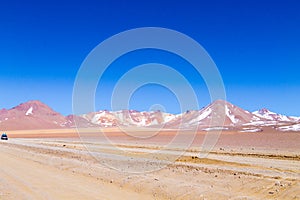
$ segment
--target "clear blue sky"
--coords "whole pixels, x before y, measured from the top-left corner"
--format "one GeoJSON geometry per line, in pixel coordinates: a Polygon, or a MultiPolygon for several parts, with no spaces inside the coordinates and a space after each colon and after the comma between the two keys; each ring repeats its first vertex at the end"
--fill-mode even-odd
{"type": "MultiPolygon", "coordinates": [[[[156,0],[148,1],[116,1],[112,0],[86,1],[31,1],[12,0],[1,2],[0,9],[0,108],[9,108],[26,101],[33,99],[41,100],[62,114],[68,114],[72,112],[72,95],[73,83],[80,65],[89,52],[102,41],[111,36],[127,29],[150,26],[170,28],[188,35],[200,43],[208,52],[215,62],[223,78],[227,94],[227,100],[245,109],[252,111],[265,107],[279,113],[300,116],[300,0],[243,0],[217,0],[203,1],[199,0],[171,1],[156,0]]],[[[139,110],[148,110],[152,104],[161,104],[165,106],[167,112],[179,113],[178,103],[172,93],[166,89],[155,85],[150,85],[140,89],[133,96],[130,102],[131,108],[139,110]]],[[[163,62],[179,70],[185,63],[165,52],[151,51],[147,52],[138,52],[116,61],[115,65],[123,66],[126,62],[128,67],[135,64],[140,64],[152,61],[163,62]]],[[[121,72],[112,68],[107,73],[102,87],[98,88],[96,97],[97,109],[109,109],[109,97],[111,93],[111,89],[121,72]]],[[[193,70],[181,70],[182,73],[189,77],[197,93],[201,107],[209,103],[208,95],[201,77],[193,74],[193,70]]]]}

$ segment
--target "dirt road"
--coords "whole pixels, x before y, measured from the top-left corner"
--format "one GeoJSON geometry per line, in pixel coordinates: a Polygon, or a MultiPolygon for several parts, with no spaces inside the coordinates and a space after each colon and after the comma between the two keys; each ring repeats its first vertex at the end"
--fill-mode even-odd
{"type": "Polygon", "coordinates": [[[211,152],[207,158],[201,159],[195,157],[195,150],[188,151],[174,162],[159,170],[147,173],[131,174],[123,170],[116,171],[102,164],[104,163],[116,164],[119,166],[131,168],[155,166],[155,163],[160,163],[170,155],[174,155],[179,151],[175,149],[164,152],[169,155],[160,155],[149,161],[147,156],[149,151],[155,150],[158,146],[144,146],[119,144],[117,149],[105,144],[91,144],[89,150],[94,152],[98,159],[94,158],[79,141],[67,139],[12,139],[8,141],[0,141],[0,159],[1,163],[0,170],[0,199],[300,199],[300,158],[298,154],[282,155],[278,152],[274,154],[259,152],[238,152],[230,149],[211,152]],[[132,159],[137,159],[136,162],[127,162],[132,159]]]}
{"type": "MultiPolygon", "coordinates": [[[[46,165],[37,157],[30,159],[30,153],[9,147],[9,148],[1,146],[0,157],[1,162],[0,173],[0,199],[78,199],[136,199],[140,198],[151,199],[149,195],[139,194],[133,191],[123,190],[118,186],[116,185],[100,181],[96,178],[79,173],[74,173],[73,171],[61,168],[56,165],[52,165],[51,162],[46,165]]],[[[51,160],[51,154],[47,160],[51,160]]]]}

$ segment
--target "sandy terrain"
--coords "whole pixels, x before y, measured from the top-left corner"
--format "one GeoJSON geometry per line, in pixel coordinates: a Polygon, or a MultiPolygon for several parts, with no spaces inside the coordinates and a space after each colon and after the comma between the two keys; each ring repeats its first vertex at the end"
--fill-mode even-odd
{"type": "MultiPolygon", "coordinates": [[[[122,134],[115,129],[110,129],[104,135],[88,129],[82,143],[75,130],[50,130],[20,131],[8,132],[9,140],[0,142],[0,199],[300,199],[300,133],[294,132],[272,132],[250,133],[227,132],[222,134],[214,149],[204,158],[199,158],[200,147],[205,135],[205,132],[198,132],[192,145],[188,150],[181,149],[182,144],[161,148],[173,139],[176,132],[168,130],[147,139],[134,140],[130,136],[122,134]]],[[[143,131],[143,136],[151,135],[151,132],[143,131]]],[[[187,132],[185,137],[190,137],[191,133],[187,132]]]]}

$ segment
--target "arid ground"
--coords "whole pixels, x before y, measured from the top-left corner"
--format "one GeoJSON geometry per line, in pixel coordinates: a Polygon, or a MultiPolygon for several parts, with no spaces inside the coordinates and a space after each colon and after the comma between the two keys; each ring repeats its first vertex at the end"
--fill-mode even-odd
{"type": "Polygon", "coordinates": [[[116,129],[109,129],[100,134],[94,130],[82,130],[79,138],[77,131],[70,129],[60,130],[8,131],[9,140],[0,142],[0,199],[300,199],[300,132],[284,132],[266,131],[254,133],[222,132],[217,143],[205,158],[200,156],[201,148],[206,132],[198,132],[195,136],[188,131],[183,131],[183,139],[173,142],[177,131],[167,130],[157,133],[152,130],[132,131],[136,134],[134,138],[123,133],[116,129]],[[182,141],[188,141],[191,136],[193,142],[187,149],[182,141]],[[171,142],[173,145],[162,148],[171,142]]]}

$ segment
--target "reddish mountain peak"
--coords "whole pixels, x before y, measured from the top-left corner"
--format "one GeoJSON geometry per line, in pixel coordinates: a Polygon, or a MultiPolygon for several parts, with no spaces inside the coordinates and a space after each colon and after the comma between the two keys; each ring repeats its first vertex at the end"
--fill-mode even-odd
{"type": "Polygon", "coordinates": [[[139,113],[139,111],[135,110],[128,110],[129,113],[139,113]]]}
{"type": "Polygon", "coordinates": [[[36,100],[32,100],[19,104],[18,106],[11,108],[14,109],[22,110],[29,109],[31,107],[37,108],[40,107],[46,107],[51,108],[49,107],[45,104],[40,101],[36,100]]]}
{"type": "Polygon", "coordinates": [[[41,102],[42,101],[34,100],[30,100],[30,101],[23,103],[19,104],[18,106],[14,107],[11,109],[9,110],[13,110],[24,113],[27,115],[29,115],[35,113],[41,114],[44,115],[60,115],[60,114],[56,112],[51,108],[47,105],[41,102]]]}
{"type": "Polygon", "coordinates": [[[41,104],[46,105],[44,103],[39,100],[30,100],[24,103],[32,104],[36,104],[43,105],[41,104]]]}
{"type": "Polygon", "coordinates": [[[258,111],[261,115],[262,114],[270,113],[270,109],[269,111],[267,108],[263,108],[258,111]]]}
{"type": "Polygon", "coordinates": [[[24,104],[32,106],[39,107],[47,108],[52,110],[48,105],[40,101],[36,100],[33,100],[29,101],[24,103],[24,104]]]}
{"type": "Polygon", "coordinates": [[[217,100],[213,102],[204,108],[204,109],[208,109],[209,108],[215,110],[225,110],[225,106],[232,107],[233,107],[233,105],[224,100],[217,100]]]}
{"type": "Polygon", "coordinates": [[[222,103],[229,103],[225,100],[221,99],[218,99],[212,102],[213,104],[222,103]]]}
{"type": "Polygon", "coordinates": [[[234,106],[234,105],[226,101],[226,100],[219,99],[214,101],[208,106],[221,105],[234,106]]]}
{"type": "Polygon", "coordinates": [[[66,127],[66,118],[60,114],[56,112],[48,106],[41,102],[36,100],[32,100],[21,104],[6,111],[6,113],[0,113],[1,122],[0,124],[0,128],[5,127],[5,129],[15,130],[26,129],[38,129],[57,128],[61,128],[66,127]]]}

